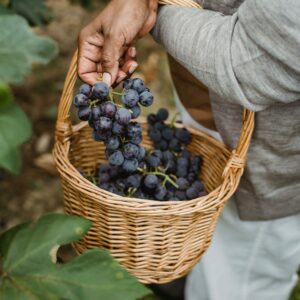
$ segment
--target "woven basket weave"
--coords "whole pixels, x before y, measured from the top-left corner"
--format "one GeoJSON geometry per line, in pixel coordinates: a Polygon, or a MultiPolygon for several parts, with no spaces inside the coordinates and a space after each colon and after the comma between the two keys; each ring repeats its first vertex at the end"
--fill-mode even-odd
{"type": "MultiPolygon", "coordinates": [[[[254,113],[247,110],[244,111],[243,124],[239,142],[236,149],[232,151],[228,150],[225,145],[203,133],[189,127],[192,134],[192,141],[188,148],[192,153],[202,155],[204,162],[200,176],[209,195],[188,201],[156,201],[122,197],[99,188],[83,177],[78,170],[82,170],[87,174],[92,174],[99,163],[106,161],[103,143],[95,142],[91,136],[91,130],[85,121],[73,126],[70,121],[69,112],[72,101],[74,85],[77,79],[77,53],[75,53],[68,72],[59,106],[56,128],[56,140],[53,153],[58,170],[61,176],[64,192],[65,213],[82,216],[92,221],[93,226],[83,240],[72,245],[79,254],[89,248],[100,247],[108,248],[117,260],[143,283],[165,283],[187,274],[198,261],[210,244],[216,223],[224,205],[236,190],[243,172],[246,156],[254,126],[254,113]]],[[[160,1],[161,4],[170,4],[199,7],[195,2],[188,0],[173,0],[171,1],[160,1]]],[[[147,149],[151,149],[152,144],[145,134],[142,143],[147,149]]],[[[146,129],[146,122],[141,122],[146,129]]]]}

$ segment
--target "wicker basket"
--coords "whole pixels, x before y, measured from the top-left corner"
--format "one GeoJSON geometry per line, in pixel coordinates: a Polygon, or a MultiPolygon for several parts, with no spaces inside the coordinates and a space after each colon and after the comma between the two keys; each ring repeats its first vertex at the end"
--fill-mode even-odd
{"type": "MultiPolygon", "coordinates": [[[[95,142],[91,136],[91,130],[85,121],[72,126],[69,116],[69,110],[72,102],[74,85],[77,79],[77,54],[75,54],[71,63],[65,84],[58,111],[58,118],[56,128],[56,141],[53,152],[57,167],[62,179],[65,209],[66,213],[82,216],[93,221],[93,226],[83,240],[74,244],[76,251],[80,253],[89,248],[102,247],[110,249],[112,254],[124,267],[138,278],[142,283],[165,283],[187,274],[198,261],[210,244],[216,223],[224,205],[235,191],[238,185],[243,172],[246,156],[254,126],[254,113],[249,111],[245,110],[240,140],[236,149],[231,152],[220,142],[199,131],[189,128],[193,137],[188,149],[195,154],[201,155],[204,159],[201,178],[209,195],[189,201],[156,201],[122,197],[99,188],[87,180],[79,173],[78,169],[82,170],[87,174],[91,174],[98,164],[105,161],[104,147],[103,143],[95,142]]],[[[197,6],[193,1],[160,1],[169,3],[197,6]]],[[[149,149],[152,145],[148,137],[143,136],[143,145],[149,149]]],[[[142,123],[145,128],[148,124],[142,123]]]]}

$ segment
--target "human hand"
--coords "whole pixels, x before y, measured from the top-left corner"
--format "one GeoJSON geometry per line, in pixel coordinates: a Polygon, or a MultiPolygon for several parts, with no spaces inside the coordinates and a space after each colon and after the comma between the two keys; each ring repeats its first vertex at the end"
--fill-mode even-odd
{"type": "Polygon", "coordinates": [[[157,0],[112,0],[98,15],[93,21],[83,28],[79,35],[78,74],[83,81],[93,85],[99,78],[102,73],[102,80],[109,85],[119,82],[134,72],[138,65],[135,59],[136,51],[133,45],[135,41],[148,33],[154,25],[156,20],[157,0]]]}

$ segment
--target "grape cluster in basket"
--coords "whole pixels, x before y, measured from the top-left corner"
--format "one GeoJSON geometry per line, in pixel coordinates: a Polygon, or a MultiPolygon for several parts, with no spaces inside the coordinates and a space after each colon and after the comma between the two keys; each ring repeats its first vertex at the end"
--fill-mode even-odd
{"type": "Polygon", "coordinates": [[[168,111],[162,107],[156,114],[149,114],[147,118],[148,124],[148,135],[154,146],[153,150],[147,150],[141,145],[142,139],[142,126],[133,120],[137,118],[141,112],[140,106],[150,106],[153,102],[153,95],[140,78],[128,79],[123,82],[123,93],[116,93],[103,82],[97,82],[92,86],[83,83],[79,89],[79,94],[74,97],[74,104],[78,109],[78,117],[82,120],[87,121],[93,130],[93,138],[97,141],[105,142],[106,154],[108,162],[101,164],[90,179],[101,188],[113,193],[124,196],[146,199],[165,200],[182,200],[193,199],[205,195],[204,187],[198,176],[202,163],[202,158],[191,154],[185,147],[191,142],[191,134],[185,127],[179,128],[174,126],[176,115],[170,124],[166,123],[169,116],[168,111]]]}

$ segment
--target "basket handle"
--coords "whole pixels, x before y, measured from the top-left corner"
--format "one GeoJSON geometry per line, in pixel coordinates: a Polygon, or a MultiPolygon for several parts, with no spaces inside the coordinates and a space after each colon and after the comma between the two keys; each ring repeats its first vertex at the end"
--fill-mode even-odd
{"type": "MultiPolygon", "coordinates": [[[[72,125],[69,116],[69,111],[72,103],[73,91],[77,78],[77,68],[78,50],[76,50],[71,61],[69,69],[66,78],[58,109],[58,116],[56,126],[56,138],[63,142],[70,139],[69,138],[72,134],[72,125]]],[[[230,158],[223,172],[223,177],[229,176],[231,172],[229,171],[243,170],[245,163],[247,153],[254,128],[254,112],[245,109],[243,116],[243,123],[238,144],[235,150],[233,150],[230,158]]],[[[200,5],[192,0],[159,0],[160,4],[184,6],[189,7],[201,8],[200,5]]]]}

